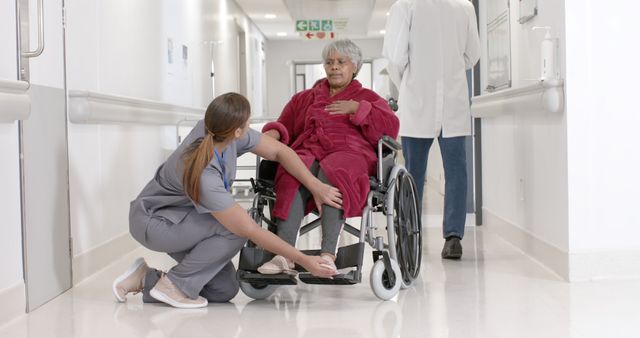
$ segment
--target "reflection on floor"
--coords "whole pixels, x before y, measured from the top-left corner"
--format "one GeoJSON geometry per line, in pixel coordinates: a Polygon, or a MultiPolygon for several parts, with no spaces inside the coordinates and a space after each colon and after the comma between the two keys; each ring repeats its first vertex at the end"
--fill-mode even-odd
{"type": "MultiPolygon", "coordinates": [[[[640,284],[636,281],[600,282],[568,284],[483,227],[469,227],[463,241],[464,255],[461,261],[444,261],[439,257],[442,241],[439,227],[429,227],[426,232],[422,274],[413,287],[402,291],[396,299],[384,302],[377,299],[369,288],[368,271],[372,264],[366,261],[363,283],[353,286],[335,286],[301,285],[281,288],[266,301],[255,301],[240,293],[230,303],[209,305],[206,309],[180,310],[160,304],[143,304],[140,295],[130,297],[127,303],[121,304],[115,302],[111,293],[111,282],[136,256],[145,256],[152,266],[168,269],[173,263],[167,256],[141,249],[123,256],[101,271],[35,311],[12,322],[0,329],[0,337],[110,337],[260,337],[483,337],[637,337],[640,330],[640,312],[636,303],[640,296],[640,284]]],[[[311,236],[305,246],[313,242],[311,236]]]]}

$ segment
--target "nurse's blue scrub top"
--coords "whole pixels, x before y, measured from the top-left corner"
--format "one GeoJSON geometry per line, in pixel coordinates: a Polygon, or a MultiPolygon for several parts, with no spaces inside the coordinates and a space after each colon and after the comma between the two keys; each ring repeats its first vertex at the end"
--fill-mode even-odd
{"type": "Polygon", "coordinates": [[[182,157],[186,149],[199,138],[205,136],[204,120],[200,120],[182,143],[158,169],[154,177],[146,186],[133,203],[144,208],[148,216],[161,217],[174,224],[180,223],[189,212],[195,210],[199,213],[207,213],[224,210],[234,205],[235,201],[232,195],[225,187],[225,183],[222,176],[224,172],[228,186],[231,187],[235,178],[236,172],[237,157],[247,152],[254,150],[260,139],[261,135],[258,131],[250,129],[245,136],[230,143],[220,155],[224,163],[224,170],[217,157],[213,157],[202,173],[200,179],[200,204],[195,204],[186,194],[182,185],[183,164],[182,157]]]}

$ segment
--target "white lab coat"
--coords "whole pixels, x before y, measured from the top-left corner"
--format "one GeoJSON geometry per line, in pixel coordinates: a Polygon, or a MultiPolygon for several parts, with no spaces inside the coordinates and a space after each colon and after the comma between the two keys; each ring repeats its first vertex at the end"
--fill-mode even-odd
{"type": "Polygon", "coordinates": [[[466,71],[474,66],[480,57],[480,44],[474,7],[468,0],[398,0],[391,8],[387,21],[383,52],[384,57],[389,61],[387,68],[390,78],[399,89],[398,114],[400,121],[400,135],[419,138],[436,138],[442,130],[443,137],[471,135],[471,122],[466,71]]]}

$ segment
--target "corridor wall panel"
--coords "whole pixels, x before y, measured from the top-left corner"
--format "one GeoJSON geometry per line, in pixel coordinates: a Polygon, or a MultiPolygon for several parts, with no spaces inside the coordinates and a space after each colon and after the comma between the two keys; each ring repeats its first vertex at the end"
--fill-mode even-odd
{"type": "MultiPolygon", "coordinates": [[[[88,92],[95,96],[130,98],[134,101],[151,101],[160,104],[201,109],[201,114],[214,96],[211,74],[212,58],[216,67],[215,94],[238,90],[237,54],[237,33],[240,27],[246,32],[248,41],[263,41],[264,37],[232,0],[145,0],[137,1],[115,0],[67,1],[67,71],[68,87],[71,93],[88,92]]],[[[167,124],[166,120],[132,124],[114,124],[114,119],[105,117],[102,125],[99,120],[87,124],[69,123],[70,190],[74,266],[74,282],[78,282],[136,245],[128,233],[128,214],[129,204],[153,175],[156,169],[176,146],[176,124],[167,124]]],[[[249,92],[251,104],[261,99],[260,92],[249,92]]],[[[255,48],[247,48],[249,59],[254,59],[255,48]]],[[[261,72],[250,67],[262,66],[248,63],[249,73],[261,72]]],[[[74,116],[84,116],[83,112],[73,111],[74,116]]],[[[190,110],[189,115],[199,115],[190,110]]]]}

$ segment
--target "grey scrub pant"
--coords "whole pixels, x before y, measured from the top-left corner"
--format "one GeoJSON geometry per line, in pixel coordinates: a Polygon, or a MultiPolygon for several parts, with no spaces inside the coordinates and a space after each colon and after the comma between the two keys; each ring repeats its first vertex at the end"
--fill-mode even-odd
{"type": "MultiPolygon", "coordinates": [[[[308,200],[312,195],[302,184],[294,196],[287,220],[277,219],[277,234],[282,239],[294,247],[296,243],[301,222],[304,217],[304,213],[308,200]]],[[[321,253],[325,253],[336,254],[340,234],[345,220],[343,210],[337,209],[323,203],[322,208],[322,217],[321,221],[322,233],[321,253]]],[[[330,184],[328,179],[316,161],[312,165],[310,170],[318,179],[324,183],[330,184]]]]}
{"type": "MultiPolygon", "coordinates": [[[[199,295],[211,302],[225,302],[230,300],[238,293],[239,285],[236,276],[236,272],[231,260],[240,250],[247,240],[234,234],[213,218],[211,214],[199,214],[194,210],[188,213],[180,223],[174,224],[164,218],[149,216],[141,206],[136,207],[133,201],[130,216],[130,231],[136,240],[149,249],[167,253],[179,263],[168,271],[167,276],[179,290],[192,299],[196,299],[199,295]]],[[[151,268],[147,271],[143,291],[143,302],[157,302],[149,293],[161,275],[161,271],[151,268]]]]}

